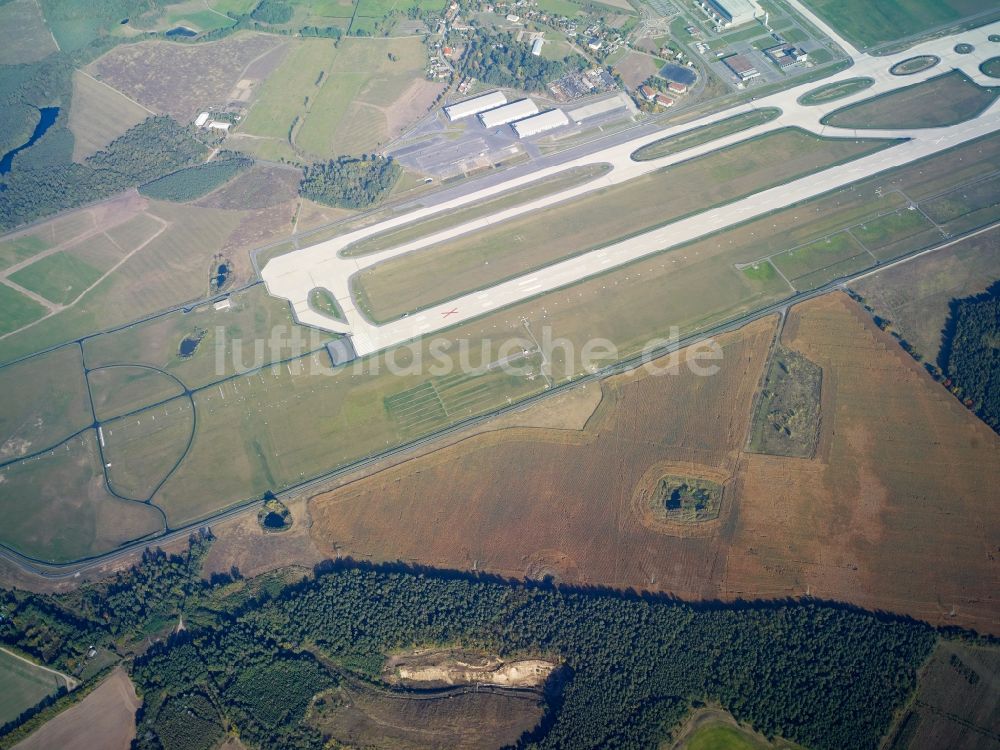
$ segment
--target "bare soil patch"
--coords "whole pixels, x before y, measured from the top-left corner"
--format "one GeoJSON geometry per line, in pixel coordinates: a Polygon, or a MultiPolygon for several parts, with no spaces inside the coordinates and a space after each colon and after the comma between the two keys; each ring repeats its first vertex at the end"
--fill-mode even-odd
{"type": "Polygon", "coordinates": [[[537,659],[505,660],[498,657],[468,652],[445,650],[424,650],[393,655],[388,659],[383,671],[383,680],[388,683],[413,687],[441,687],[465,684],[483,684],[515,688],[540,688],[555,668],[553,662],[537,659]]]}
{"type": "Polygon", "coordinates": [[[302,175],[298,169],[268,165],[256,165],[248,171],[243,173],[216,191],[197,201],[196,205],[212,208],[235,210],[263,209],[296,200],[298,184],[302,175]]]}
{"type": "Polygon", "coordinates": [[[62,750],[92,750],[97,747],[106,750],[127,750],[135,736],[135,712],[141,703],[126,672],[119,666],[98,687],[79,703],[60,713],[15,747],[19,750],[48,750],[53,747],[62,750]]]}
{"type": "Polygon", "coordinates": [[[399,98],[382,110],[386,119],[386,130],[387,140],[391,140],[399,136],[424,115],[428,113],[438,95],[446,88],[445,84],[424,79],[418,79],[412,81],[399,98]]]}
{"type": "Polygon", "coordinates": [[[624,83],[629,89],[633,89],[658,71],[659,67],[653,57],[635,52],[628,52],[614,67],[614,72],[620,75],[624,83]]]}

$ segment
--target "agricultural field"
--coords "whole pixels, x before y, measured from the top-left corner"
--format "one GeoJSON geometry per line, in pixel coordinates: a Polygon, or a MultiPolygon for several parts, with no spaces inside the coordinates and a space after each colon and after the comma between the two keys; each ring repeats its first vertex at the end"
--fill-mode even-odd
{"type": "Polygon", "coordinates": [[[39,4],[33,0],[12,0],[0,6],[0,65],[11,65],[34,62],[42,59],[57,49],[53,38],[45,24],[39,4]]]}
{"type": "Polygon", "coordinates": [[[996,750],[1000,745],[1000,652],[995,645],[978,645],[958,640],[941,640],[928,663],[921,672],[915,698],[908,711],[901,719],[892,738],[890,750],[931,750],[944,747],[965,748],[972,750],[996,750]]]}
{"type": "Polygon", "coordinates": [[[602,189],[545,210],[543,219],[531,213],[365,269],[355,279],[355,291],[365,312],[375,321],[385,321],[457,295],[489,286],[497,281],[668,223],[688,215],[812,173],[892,145],[892,141],[825,139],[794,129],[785,128],[611,187],[602,189]]]}
{"type": "Polygon", "coordinates": [[[241,148],[264,157],[300,153],[310,159],[321,159],[343,154],[367,153],[398,134],[426,112],[443,85],[425,81],[426,50],[419,38],[345,38],[336,45],[330,39],[304,39],[296,42],[284,62],[265,83],[241,131],[246,137],[232,141],[241,148]]]}
{"type": "Polygon", "coordinates": [[[274,35],[239,33],[219,41],[195,45],[160,41],[146,41],[117,47],[87,66],[86,72],[155,112],[172,116],[183,124],[190,122],[200,111],[211,105],[223,106],[231,100],[239,100],[242,91],[236,84],[245,83],[244,89],[257,87],[283,57],[288,43],[274,35]]]}
{"type": "Polygon", "coordinates": [[[855,282],[852,287],[877,314],[888,322],[927,362],[934,363],[938,361],[944,327],[949,316],[951,300],[981,293],[1000,277],[1000,257],[995,251],[1000,241],[1000,227],[963,240],[948,248],[855,282]]]}
{"type": "Polygon", "coordinates": [[[874,6],[866,0],[804,0],[804,3],[860,49],[881,46],[894,41],[929,32],[941,26],[958,24],[964,19],[982,14],[986,7],[977,0],[899,0],[874,6]]]}
{"type": "Polygon", "coordinates": [[[977,503],[1000,478],[1000,440],[934,381],[847,296],[834,293],[792,308],[781,343],[818,364],[824,371],[819,442],[813,459],[749,454],[743,448],[775,321],[761,321],[718,339],[723,353],[716,376],[698,377],[680,367],[680,375],[617,376],[602,383],[604,398],[584,430],[498,430],[471,437],[310,500],[311,536],[320,550],[380,560],[400,559],[434,566],[472,568],[516,577],[552,575],[566,582],[666,591],[686,598],[752,598],[807,594],[901,612],[932,621],[994,631],[998,615],[985,547],[997,524],[977,503]],[[666,474],[708,477],[725,484],[726,494],[718,521],[668,532],[637,515],[636,496],[666,474]]]}
{"type": "Polygon", "coordinates": [[[80,162],[104,148],[115,139],[150,116],[151,112],[128,98],[120,92],[76,69],[73,74],[73,88],[69,118],[69,128],[74,137],[73,160],[80,162]]]}
{"type": "Polygon", "coordinates": [[[760,109],[734,116],[706,126],[702,126],[643,146],[632,154],[631,158],[636,161],[648,161],[672,154],[769,122],[781,114],[781,110],[773,109],[760,109]]]}
{"type": "Polygon", "coordinates": [[[956,70],[925,81],[850,105],[825,116],[821,122],[832,127],[863,129],[895,129],[945,127],[976,117],[994,102],[1000,93],[1000,87],[983,88],[976,84],[963,73],[956,70]],[[928,106],[929,100],[935,106],[928,106]]]}
{"type": "Polygon", "coordinates": [[[13,720],[22,712],[34,706],[47,696],[55,693],[59,687],[65,685],[64,680],[50,672],[37,667],[0,648],[0,725],[13,720]]]}
{"type": "Polygon", "coordinates": [[[208,294],[211,259],[225,243],[226,238],[239,226],[242,217],[239,213],[156,202],[143,209],[142,205],[129,207],[124,215],[132,219],[145,213],[149,218],[133,223],[129,221],[108,235],[117,240],[140,238],[158,220],[159,228],[151,240],[148,235],[134,245],[126,247],[128,257],[89,292],[69,306],[57,312],[38,324],[0,340],[0,362],[92,333],[103,328],[127,323],[148,314],[208,294]],[[204,275],[192,273],[191,268],[204,267],[204,275]]]}
{"type": "Polygon", "coordinates": [[[79,703],[70,707],[47,722],[18,745],[19,750],[44,750],[57,747],[63,750],[91,750],[98,747],[107,750],[127,750],[135,736],[135,715],[141,703],[127,674],[123,669],[117,668],[97,687],[79,703]]]}

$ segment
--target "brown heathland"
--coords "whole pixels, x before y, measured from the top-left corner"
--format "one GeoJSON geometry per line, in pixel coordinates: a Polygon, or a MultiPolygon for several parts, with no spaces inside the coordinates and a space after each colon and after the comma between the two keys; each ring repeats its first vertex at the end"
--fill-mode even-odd
{"type": "Polygon", "coordinates": [[[82,701],[59,714],[48,722],[22,742],[15,746],[17,750],[41,750],[52,748],[63,750],[91,750],[96,747],[105,750],[128,749],[135,735],[135,713],[141,702],[137,697],[133,686],[126,672],[118,667],[99,686],[82,701]]]}
{"type": "Polygon", "coordinates": [[[833,294],[792,308],[781,341],[824,368],[819,448],[811,460],[743,453],[754,393],[759,385],[775,322],[761,321],[720,339],[724,353],[719,374],[705,379],[687,372],[665,377],[622,376],[605,381],[603,403],[584,430],[510,429],[484,433],[314,498],[310,504],[312,540],[324,553],[490,571],[515,577],[553,575],[566,582],[663,591],[690,598],[744,598],[812,595],[1000,633],[997,603],[997,543],[1000,521],[986,504],[1000,480],[1000,439],[943,390],[845,295],[833,294]],[[637,499],[663,473],[724,481],[725,493],[719,519],[674,529],[643,525],[637,499]]]}

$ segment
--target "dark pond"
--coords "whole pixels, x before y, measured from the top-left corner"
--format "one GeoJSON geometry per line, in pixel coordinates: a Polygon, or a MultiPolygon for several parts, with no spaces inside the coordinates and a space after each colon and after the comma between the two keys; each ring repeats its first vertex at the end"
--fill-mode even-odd
{"type": "Polygon", "coordinates": [[[40,119],[28,141],[20,146],[6,153],[0,161],[0,174],[7,174],[11,169],[13,157],[19,152],[33,145],[52,125],[57,119],[60,109],[59,107],[44,107],[39,109],[40,115],[40,119]]]}
{"type": "Polygon", "coordinates": [[[178,37],[193,37],[197,36],[198,32],[183,26],[179,26],[165,32],[165,36],[169,38],[178,37]]]}
{"type": "Polygon", "coordinates": [[[665,79],[686,85],[692,85],[696,79],[696,73],[688,67],[672,63],[669,63],[660,70],[660,75],[665,79]]]}
{"type": "Polygon", "coordinates": [[[217,289],[223,286],[228,276],[229,271],[228,264],[224,263],[218,266],[215,277],[215,286],[217,289]]]}
{"type": "Polygon", "coordinates": [[[284,528],[285,524],[285,520],[281,514],[272,511],[265,516],[262,523],[265,528],[276,529],[284,528]]]}
{"type": "Polygon", "coordinates": [[[201,329],[197,329],[194,333],[188,335],[180,342],[179,349],[179,355],[182,357],[189,357],[193,355],[207,332],[201,329]]]}

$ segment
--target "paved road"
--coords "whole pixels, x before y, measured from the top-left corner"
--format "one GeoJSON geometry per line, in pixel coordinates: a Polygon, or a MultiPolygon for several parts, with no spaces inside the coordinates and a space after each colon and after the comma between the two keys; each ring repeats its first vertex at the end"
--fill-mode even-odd
{"type": "Polygon", "coordinates": [[[853,131],[822,126],[822,117],[834,109],[959,68],[980,84],[996,83],[978,71],[980,63],[1000,52],[1000,46],[987,40],[988,35],[1000,31],[1000,23],[930,41],[893,56],[871,57],[859,52],[842,39],[835,39],[855,61],[855,66],[820,83],[812,82],[713,114],[688,124],[648,132],[582,156],[499,181],[328,241],[272,259],[261,272],[269,293],[288,300],[299,322],[322,329],[349,334],[359,355],[373,353],[472,319],[728,227],[993,132],[1000,126],[1000,106],[995,105],[976,119],[948,128],[892,131],[853,131]],[[907,142],[880,152],[697,215],[498,284],[487,289],[455,298],[410,316],[381,325],[370,322],[355,306],[350,289],[350,278],[365,268],[548,206],[606,187],[774,130],[793,125],[825,136],[907,138],[907,142]],[[489,199],[573,167],[608,162],[614,169],[596,180],[361,258],[342,258],[343,248],[368,236],[489,199]],[[758,107],[778,107],[783,115],[762,125],[654,161],[632,162],[633,150],[661,138],[718,121],[758,107]],[[873,87],[827,105],[806,107],[798,103],[798,97],[820,85],[864,75],[875,79],[873,87]],[[308,291],[318,287],[328,289],[337,299],[348,322],[336,322],[309,308],[308,291]],[[935,54],[942,63],[917,75],[893,76],[888,71],[895,63],[919,54],[935,54]],[[968,42],[976,48],[972,55],[959,55],[952,50],[958,42],[968,42]]]}

